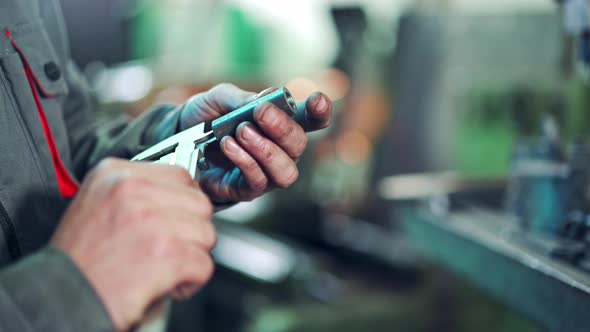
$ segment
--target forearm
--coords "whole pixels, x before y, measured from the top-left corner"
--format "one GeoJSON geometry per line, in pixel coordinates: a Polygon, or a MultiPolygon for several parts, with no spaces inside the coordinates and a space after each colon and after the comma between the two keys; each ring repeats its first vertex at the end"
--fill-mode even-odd
{"type": "MultiPolygon", "coordinates": [[[[169,105],[164,105],[154,109],[131,121],[127,121],[123,119],[113,122],[107,126],[97,127],[88,126],[85,132],[77,136],[72,143],[72,158],[76,174],[81,178],[104,158],[113,157],[129,159],[150,146],[175,133],[178,121],[177,107],[169,105]]],[[[78,128],[85,128],[81,124],[78,128]]]]}
{"type": "Polygon", "coordinates": [[[72,332],[76,331],[101,332],[114,331],[113,325],[102,303],[92,287],[74,264],[66,255],[55,249],[47,248],[5,269],[0,272],[0,331],[20,331],[24,332],[49,331],[72,332]]]}

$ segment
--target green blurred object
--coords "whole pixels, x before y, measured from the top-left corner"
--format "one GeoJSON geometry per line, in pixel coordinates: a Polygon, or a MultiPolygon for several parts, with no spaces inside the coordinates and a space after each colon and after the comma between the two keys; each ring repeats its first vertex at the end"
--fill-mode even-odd
{"type": "Polygon", "coordinates": [[[251,78],[259,75],[264,61],[264,52],[265,46],[263,29],[256,24],[247,14],[238,8],[231,7],[226,10],[226,21],[227,59],[227,63],[230,73],[238,78],[251,78]]]}
{"type": "Polygon", "coordinates": [[[460,173],[468,177],[496,177],[508,174],[513,150],[517,144],[531,142],[542,136],[542,120],[548,116],[556,120],[559,129],[559,135],[565,139],[577,136],[590,134],[590,114],[582,109],[587,105],[582,93],[572,87],[570,99],[575,99],[577,103],[570,107],[565,89],[539,84],[512,86],[496,86],[492,85],[476,87],[466,94],[464,107],[457,117],[457,122],[454,140],[454,162],[460,173]]]}
{"type": "Polygon", "coordinates": [[[163,19],[161,14],[163,9],[160,2],[149,0],[139,0],[135,10],[132,14],[132,26],[131,30],[132,40],[131,54],[133,59],[143,59],[156,57],[159,53],[162,34],[161,24],[163,19]]]}
{"type": "Polygon", "coordinates": [[[583,80],[579,79],[577,80],[572,80],[568,86],[568,109],[566,121],[566,134],[570,142],[584,141],[588,142],[590,137],[590,89],[586,83],[583,80]]]}
{"type": "Polygon", "coordinates": [[[457,118],[458,123],[454,139],[455,152],[454,163],[460,173],[467,177],[496,177],[506,175],[508,171],[510,156],[513,144],[514,136],[507,100],[501,96],[491,87],[471,90],[466,97],[465,111],[460,113],[457,118]]]}

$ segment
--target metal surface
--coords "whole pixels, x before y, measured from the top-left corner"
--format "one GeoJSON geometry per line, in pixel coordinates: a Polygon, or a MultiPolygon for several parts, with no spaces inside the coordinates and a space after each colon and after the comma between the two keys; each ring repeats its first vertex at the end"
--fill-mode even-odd
{"type": "Polygon", "coordinates": [[[260,105],[267,102],[272,103],[291,117],[296,114],[297,106],[289,91],[285,88],[278,89],[267,89],[256,96],[253,101],[226,115],[217,119],[211,123],[203,123],[183,131],[151,147],[134,157],[131,161],[146,161],[179,166],[187,169],[193,178],[198,180],[199,170],[206,170],[208,166],[205,153],[208,146],[213,143],[218,142],[225,136],[229,135],[234,136],[237,127],[244,122],[254,122],[253,114],[255,109],[260,105]]]}
{"type": "Polygon", "coordinates": [[[233,225],[229,223],[224,223],[217,220],[216,225],[218,233],[217,243],[212,253],[216,263],[239,274],[263,283],[277,284],[286,280],[289,276],[293,274],[297,266],[297,263],[301,263],[301,259],[297,260],[296,251],[286,244],[261,233],[249,229],[239,225],[233,225]]]}
{"type": "Polygon", "coordinates": [[[512,232],[513,224],[507,216],[501,214],[476,211],[454,214],[445,218],[436,217],[422,209],[404,212],[404,229],[412,241],[430,257],[461,275],[491,294],[496,298],[551,331],[590,331],[590,321],[587,316],[587,308],[590,308],[590,275],[563,262],[551,258],[530,247],[512,232]]]}
{"type": "Polygon", "coordinates": [[[213,121],[212,128],[215,136],[219,139],[225,136],[234,136],[237,127],[244,122],[254,122],[253,112],[260,105],[264,103],[272,103],[291,117],[295,115],[297,111],[297,106],[294,99],[286,88],[277,89],[271,88],[262,92],[256,97],[254,101],[233,112],[227,114],[213,121]]]}
{"type": "Polygon", "coordinates": [[[383,199],[395,201],[423,199],[437,196],[463,192],[468,190],[472,190],[495,188],[503,188],[507,180],[503,177],[480,179],[481,178],[471,179],[467,178],[453,171],[447,171],[445,172],[403,174],[386,177],[381,180],[378,185],[378,190],[380,195],[383,199]]]}
{"type": "Polygon", "coordinates": [[[132,159],[132,161],[148,161],[165,164],[179,166],[188,170],[193,178],[197,178],[198,174],[198,160],[203,157],[207,145],[215,141],[215,137],[211,131],[205,131],[206,124],[202,123],[198,125],[174,135],[139,154],[132,159]]]}

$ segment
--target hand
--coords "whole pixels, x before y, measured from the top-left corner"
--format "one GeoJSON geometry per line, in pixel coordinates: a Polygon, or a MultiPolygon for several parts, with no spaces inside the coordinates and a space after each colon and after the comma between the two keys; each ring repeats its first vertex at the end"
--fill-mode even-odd
{"type": "MultiPolygon", "coordinates": [[[[329,125],[332,114],[332,103],[328,97],[320,93],[314,93],[307,100],[305,110],[299,112],[294,119],[289,118],[285,113],[270,103],[262,104],[255,110],[254,117],[258,128],[248,123],[241,124],[237,129],[236,138],[230,137],[223,138],[220,143],[221,150],[217,155],[211,156],[208,170],[201,173],[201,186],[214,203],[248,201],[260,196],[274,187],[287,188],[298,178],[297,160],[305,150],[307,143],[306,131],[323,129],[329,125]]],[[[215,87],[209,91],[195,96],[188,101],[182,109],[180,124],[182,130],[200,123],[213,120],[253,100],[254,93],[244,91],[230,84],[223,84],[215,87]]]]}
{"type": "Polygon", "coordinates": [[[66,253],[77,265],[98,293],[118,330],[126,331],[141,320],[149,306],[170,293],[179,298],[188,297],[198,290],[210,278],[214,266],[209,253],[216,241],[215,229],[211,222],[213,208],[207,197],[194,182],[188,172],[177,167],[138,163],[116,160],[106,160],[90,173],[84,182],[79,193],[66,212],[51,244],[66,253]]]}

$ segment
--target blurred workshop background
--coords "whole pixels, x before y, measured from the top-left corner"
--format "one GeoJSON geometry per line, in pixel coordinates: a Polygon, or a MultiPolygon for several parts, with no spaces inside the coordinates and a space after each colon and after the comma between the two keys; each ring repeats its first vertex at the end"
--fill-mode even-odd
{"type": "Polygon", "coordinates": [[[587,232],[590,222],[590,121],[588,71],[590,60],[590,12],[587,0],[177,0],[62,0],[74,57],[86,75],[101,106],[101,122],[123,114],[134,117],[157,103],[178,103],[223,81],[257,92],[269,86],[287,86],[298,100],[319,89],[335,100],[336,118],[332,128],[312,135],[311,146],[301,162],[301,177],[296,186],[216,214],[219,241],[214,253],[218,267],[210,286],[189,301],[174,304],[169,332],[198,331],[291,332],[300,331],[590,331],[590,265],[587,232]]]}

